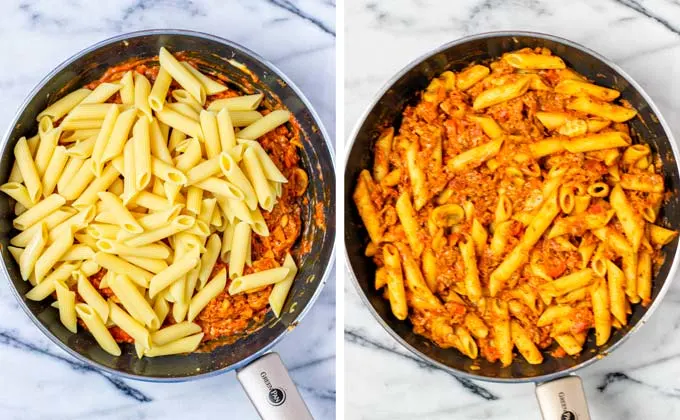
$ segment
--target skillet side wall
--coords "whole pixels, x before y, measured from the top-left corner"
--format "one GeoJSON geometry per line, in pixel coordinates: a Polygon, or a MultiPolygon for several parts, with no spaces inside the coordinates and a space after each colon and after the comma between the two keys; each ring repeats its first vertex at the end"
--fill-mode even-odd
{"type": "MultiPolygon", "coordinates": [[[[32,302],[23,297],[31,285],[21,280],[17,265],[7,250],[10,238],[17,232],[12,230],[11,220],[14,216],[6,195],[0,195],[0,243],[2,247],[2,258],[12,283],[36,324],[56,343],[73,355],[112,373],[116,373],[136,379],[161,380],[181,380],[219,370],[231,369],[239,366],[276,342],[306,311],[321,289],[324,271],[333,253],[335,225],[335,178],[332,156],[320,127],[300,96],[268,66],[237,46],[203,34],[178,31],[152,31],[144,33],[130,34],[129,38],[118,37],[112,42],[98,44],[98,48],[81,54],[44,84],[28,101],[15,126],[9,131],[0,163],[0,180],[6,182],[13,163],[12,149],[20,137],[33,135],[37,131],[36,115],[49,104],[65,94],[101,76],[107,68],[133,58],[143,58],[157,55],[161,45],[172,51],[191,51],[191,56],[201,60],[215,70],[236,80],[246,80],[257,91],[265,92],[265,105],[270,108],[281,102],[295,115],[304,134],[302,138],[301,165],[309,174],[308,203],[303,206],[303,225],[302,240],[312,242],[311,252],[297,260],[300,267],[284,309],[282,319],[278,320],[269,312],[261,329],[231,344],[219,347],[210,352],[138,360],[133,345],[122,346],[123,354],[119,357],[113,357],[102,351],[90,335],[82,331],[74,336],[59,323],[58,312],[49,306],[50,301],[32,302]],[[314,225],[314,205],[319,202],[324,203],[325,229],[314,225]],[[249,75],[226,61],[231,58],[243,64],[260,79],[254,81],[249,75]]],[[[299,240],[294,251],[300,248],[299,240]]]]}
{"type": "MultiPolygon", "coordinates": [[[[555,54],[563,58],[568,65],[600,85],[613,87],[621,92],[621,98],[628,100],[640,115],[630,122],[635,142],[649,143],[653,151],[661,157],[664,167],[666,190],[671,192],[671,197],[663,206],[657,223],[676,230],[680,227],[680,221],[675,216],[679,209],[678,191],[680,183],[676,161],[663,127],[645,99],[631,84],[614,69],[589,53],[570,45],[563,44],[552,39],[526,35],[511,36],[492,33],[451,47],[423,59],[395,81],[376,102],[375,106],[367,113],[357,133],[347,159],[345,171],[345,243],[348,260],[358,284],[380,322],[395,337],[400,337],[411,350],[434,363],[460,374],[481,379],[504,380],[527,379],[567,371],[601,354],[606,355],[608,349],[616,344],[637,324],[648,310],[639,305],[635,305],[627,328],[613,331],[609,344],[598,349],[594,342],[594,334],[590,334],[582,352],[577,358],[555,358],[546,353],[543,365],[528,365],[520,355],[508,368],[502,368],[499,363],[490,363],[480,358],[476,363],[478,370],[471,370],[472,361],[455,350],[439,348],[423,337],[413,333],[409,322],[398,321],[391,313],[389,305],[373,287],[376,265],[363,254],[368,238],[352,199],[352,194],[360,170],[372,167],[372,147],[382,128],[392,126],[399,127],[404,107],[417,101],[417,93],[425,88],[430,80],[446,70],[459,71],[471,63],[486,61],[500,57],[503,53],[526,47],[547,47],[555,54]]],[[[653,305],[672,266],[678,243],[677,238],[664,248],[666,260],[653,280],[653,305]]]]}

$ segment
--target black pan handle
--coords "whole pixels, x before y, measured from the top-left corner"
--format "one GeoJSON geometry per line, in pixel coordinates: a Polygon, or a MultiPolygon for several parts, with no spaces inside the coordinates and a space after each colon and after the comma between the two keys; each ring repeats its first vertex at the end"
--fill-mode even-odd
{"type": "Polygon", "coordinates": [[[260,416],[264,420],[314,420],[309,410],[292,380],[286,367],[277,353],[271,351],[243,368],[237,370],[237,377],[260,416]]]}
{"type": "Polygon", "coordinates": [[[543,383],[536,385],[536,394],[541,412],[544,420],[590,420],[587,402],[581,379],[577,376],[571,375],[548,382],[543,383]]]}

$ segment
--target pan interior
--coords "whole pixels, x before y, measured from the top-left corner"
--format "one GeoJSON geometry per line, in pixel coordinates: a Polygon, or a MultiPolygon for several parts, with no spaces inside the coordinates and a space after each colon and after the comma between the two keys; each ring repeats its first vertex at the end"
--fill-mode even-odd
{"type": "Polygon", "coordinates": [[[270,67],[240,47],[219,39],[195,33],[182,32],[152,31],[114,39],[84,53],[61,66],[53,75],[34,91],[8,134],[0,162],[0,179],[6,183],[13,163],[13,147],[20,136],[32,136],[37,130],[36,116],[40,111],[63,95],[101,76],[109,67],[134,58],[146,58],[156,56],[162,45],[174,52],[184,51],[206,65],[205,69],[224,74],[246,93],[265,92],[264,105],[270,108],[281,102],[294,114],[301,127],[302,134],[301,165],[308,174],[310,180],[303,209],[303,229],[301,237],[293,251],[298,258],[299,271],[279,320],[269,311],[261,329],[232,343],[216,347],[212,351],[185,355],[138,359],[132,345],[122,345],[123,354],[118,357],[111,356],[102,350],[87,332],[72,334],[60,324],[57,311],[49,305],[49,299],[42,302],[29,301],[23,297],[31,285],[21,280],[18,266],[7,250],[10,238],[17,232],[12,230],[13,212],[6,194],[0,195],[0,242],[3,262],[22,303],[38,326],[54,341],[66,350],[105,369],[143,379],[178,379],[235,367],[264,350],[296,323],[314,299],[322,283],[333,249],[335,226],[335,179],[332,156],[322,130],[302,97],[270,67]],[[323,217],[326,226],[316,226],[314,212],[316,203],[323,203],[323,217]],[[310,251],[300,255],[303,243],[310,243],[310,251]]]}
{"type": "MultiPolygon", "coordinates": [[[[581,354],[576,357],[556,358],[544,351],[544,362],[540,365],[530,365],[518,354],[509,367],[502,368],[499,362],[490,363],[480,357],[475,362],[453,349],[441,349],[427,339],[413,333],[411,323],[397,320],[392,314],[388,302],[373,287],[376,267],[370,258],[363,256],[368,237],[352,199],[352,193],[361,170],[372,167],[373,146],[382,128],[392,126],[399,127],[404,106],[417,101],[417,93],[425,88],[430,80],[446,70],[458,71],[473,63],[479,63],[500,57],[503,53],[527,47],[546,47],[565,60],[566,64],[600,85],[611,87],[620,91],[622,99],[628,100],[639,113],[639,117],[630,121],[636,142],[647,142],[663,162],[666,190],[672,193],[662,208],[657,223],[676,230],[680,228],[680,219],[672,216],[680,210],[678,193],[680,182],[677,166],[669,138],[650,105],[629,81],[605,62],[583,50],[554,39],[528,35],[490,34],[451,46],[425,58],[394,81],[366,115],[358,130],[348,157],[345,172],[345,243],[349,264],[360,288],[372,310],[389,332],[417,354],[452,370],[482,379],[505,380],[534,378],[566,371],[592,359],[604,355],[637,325],[648,309],[635,304],[627,327],[613,331],[608,344],[597,348],[592,330],[581,354]]],[[[652,307],[657,303],[658,295],[671,269],[673,257],[676,253],[678,242],[677,238],[663,249],[667,258],[653,279],[652,307]]]]}

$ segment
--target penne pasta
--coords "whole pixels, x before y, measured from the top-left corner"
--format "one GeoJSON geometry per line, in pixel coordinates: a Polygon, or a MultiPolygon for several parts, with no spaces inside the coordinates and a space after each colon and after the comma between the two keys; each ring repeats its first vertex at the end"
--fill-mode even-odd
{"type": "Polygon", "coordinates": [[[260,93],[257,94],[240,96],[236,97],[217,99],[211,102],[207,109],[209,111],[218,112],[224,109],[228,111],[252,111],[257,109],[260,105],[263,99],[264,95],[260,93]]]}
{"type": "Polygon", "coordinates": [[[59,99],[37,115],[36,120],[39,121],[44,117],[49,117],[53,122],[59,120],[67,114],[80,103],[91,94],[91,90],[82,88],[84,89],[79,89],[72,92],[59,99]]]}
{"type": "Polygon", "coordinates": [[[155,357],[176,354],[193,352],[197,349],[203,337],[203,332],[182,338],[161,346],[155,346],[150,349],[145,351],[144,355],[148,357],[155,357]]]}
{"type": "Polygon", "coordinates": [[[228,291],[230,295],[233,295],[250,291],[268,285],[277,283],[285,279],[291,269],[284,267],[278,267],[238,277],[232,280],[229,286],[228,291]]]}
{"type": "Polygon", "coordinates": [[[509,53],[503,55],[503,60],[515,68],[536,70],[537,69],[565,69],[566,66],[563,60],[558,56],[528,53],[509,53]]]}
{"type": "Polygon", "coordinates": [[[199,260],[198,256],[192,252],[190,252],[177,261],[168,266],[168,268],[155,275],[150,279],[149,290],[149,294],[152,299],[160,292],[167,288],[186,274],[198,264],[199,260]]]}
{"type": "Polygon", "coordinates": [[[163,47],[160,48],[159,59],[161,67],[165,69],[175,81],[176,81],[198,101],[201,105],[205,103],[206,97],[206,90],[196,77],[163,47]]]}
{"type": "Polygon", "coordinates": [[[96,311],[102,321],[106,323],[108,321],[110,309],[108,304],[96,288],[91,283],[81,269],[73,273],[73,277],[76,279],[77,285],[77,290],[78,294],[90,307],[96,311]]]}
{"type": "Polygon", "coordinates": [[[200,312],[206,307],[210,300],[211,300],[224,291],[227,279],[226,269],[223,268],[200,290],[192,297],[189,305],[187,318],[189,322],[193,321],[200,312]]]}
{"type": "Polygon", "coordinates": [[[79,318],[83,321],[89,331],[103,350],[114,356],[120,356],[121,352],[120,348],[109,332],[104,323],[93,309],[86,304],[81,303],[74,306],[79,318]]]}
{"type": "Polygon", "coordinates": [[[135,340],[135,343],[140,345],[145,349],[151,349],[151,336],[147,328],[141,323],[117,305],[113,301],[109,300],[108,303],[110,314],[110,318],[113,323],[135,340]]]}
{"type": "Polygon", "coordinates": [[[161,66],[148,96],[148,104],[151,110],[156,111],[162,111],[168,91],[172,82],[172,77],[165,68],[161,66]]]}
{"type": "MultiPolygon", "coordinates": [[[[124,308],[129,312],[131,316],[141,324],[153,329],[159,328],[160,323],[153,309],[144,296],[137,287],[137,281],[133,282],[126,274],[117,273],[109,277],[109,286],[113,291],[124,308]]],[[[110,311],[109,313],[111,317],[114,317],[113,308],[109,306],[110,311]]]]}
{"type": "Polygon", "coordinates": [[[598,102],[588,97],[582,96],[575,99],[568,104],[566,108],[573,110],[596,116],[608,120],[616,122],[624,122],[629,120],[636,116],[637,112],[633,109],[607,103],[598,102]]]}
{"type": "Polygon", "coordinates": [[[61,323],[70,331],[73,333],[77,333],[77,326],[76,303],[75,293],[70,290],[64,280],[55,281],[55,290],[59,307],[59,315],[61,323]]]}
{"type": "MultiPolygon", "coordinates": [[[[263,135],[281,125],[289,121],[291,115],[289,111],[283,110],[276,110],[272,111],[262,118],[254,122],[238,132],[239,138],[253,140],[263,135]]],[[[235,122],[234,125],[238,125],[235,122]]]]}

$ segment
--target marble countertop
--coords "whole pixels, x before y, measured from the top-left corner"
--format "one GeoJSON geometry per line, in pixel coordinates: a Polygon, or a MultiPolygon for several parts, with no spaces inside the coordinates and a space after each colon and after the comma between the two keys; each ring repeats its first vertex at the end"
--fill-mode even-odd
{"type": "MultiPolygon", "coordinates": [[[[191,29],[214,34],[240,43],[273,62],[299,86],[314,106],[333,139],[335,130],[335,1],[244,0],[227,2],[219,0],[123,0],[112,2],[77,0],[59,1],[11,0],[1,2],[0,44],[4,47],[0,62],[0,126],[4,132],[18,107],[33,87],[60,62],[93,43],[121,33],[144,29],[163,28],[191,29]]],[[[217,418],[246,420],[259,418],[232,373],[187,383],[171,384],[145,383],[109,377],[73,359],[41,334],[19,307],[5,279],[0,279],[0,418],[4,420],[151,419],[217,418]]],[[[320,298],[301,324],[276,346],[316,419],[335,419],[335,278],[331,276],[320,298]]]]}
{"type": "MultiPolygon", "coordinates": [[[[356,0],[346,3],[345,129],[348,135],[377,90],[396,72],[415,58],[444,43],[466,35],[495,30],[529,30],[554,34],[580,43],[613,60],[639,82],[660,108],[676,137],[680,139],[680,85],[677,76],[680,72],[680,3],[673,0],[542,1],[536,0],[468,0],[455,2],[428,0],[395,0],[388,2],[356,0]]],[[[421,362],[393,340],[372,317],[359,298],[351,282],[347,280],[345,286],[345,418],[354,420],[403,419],[540,419],[533,384],[509,385],[464,380],[421,362]]],[[[680,281],[675,281],[661,305],[645,326],[609,357],[581,371],[593,419],[680,419],[680,281]]]]}

